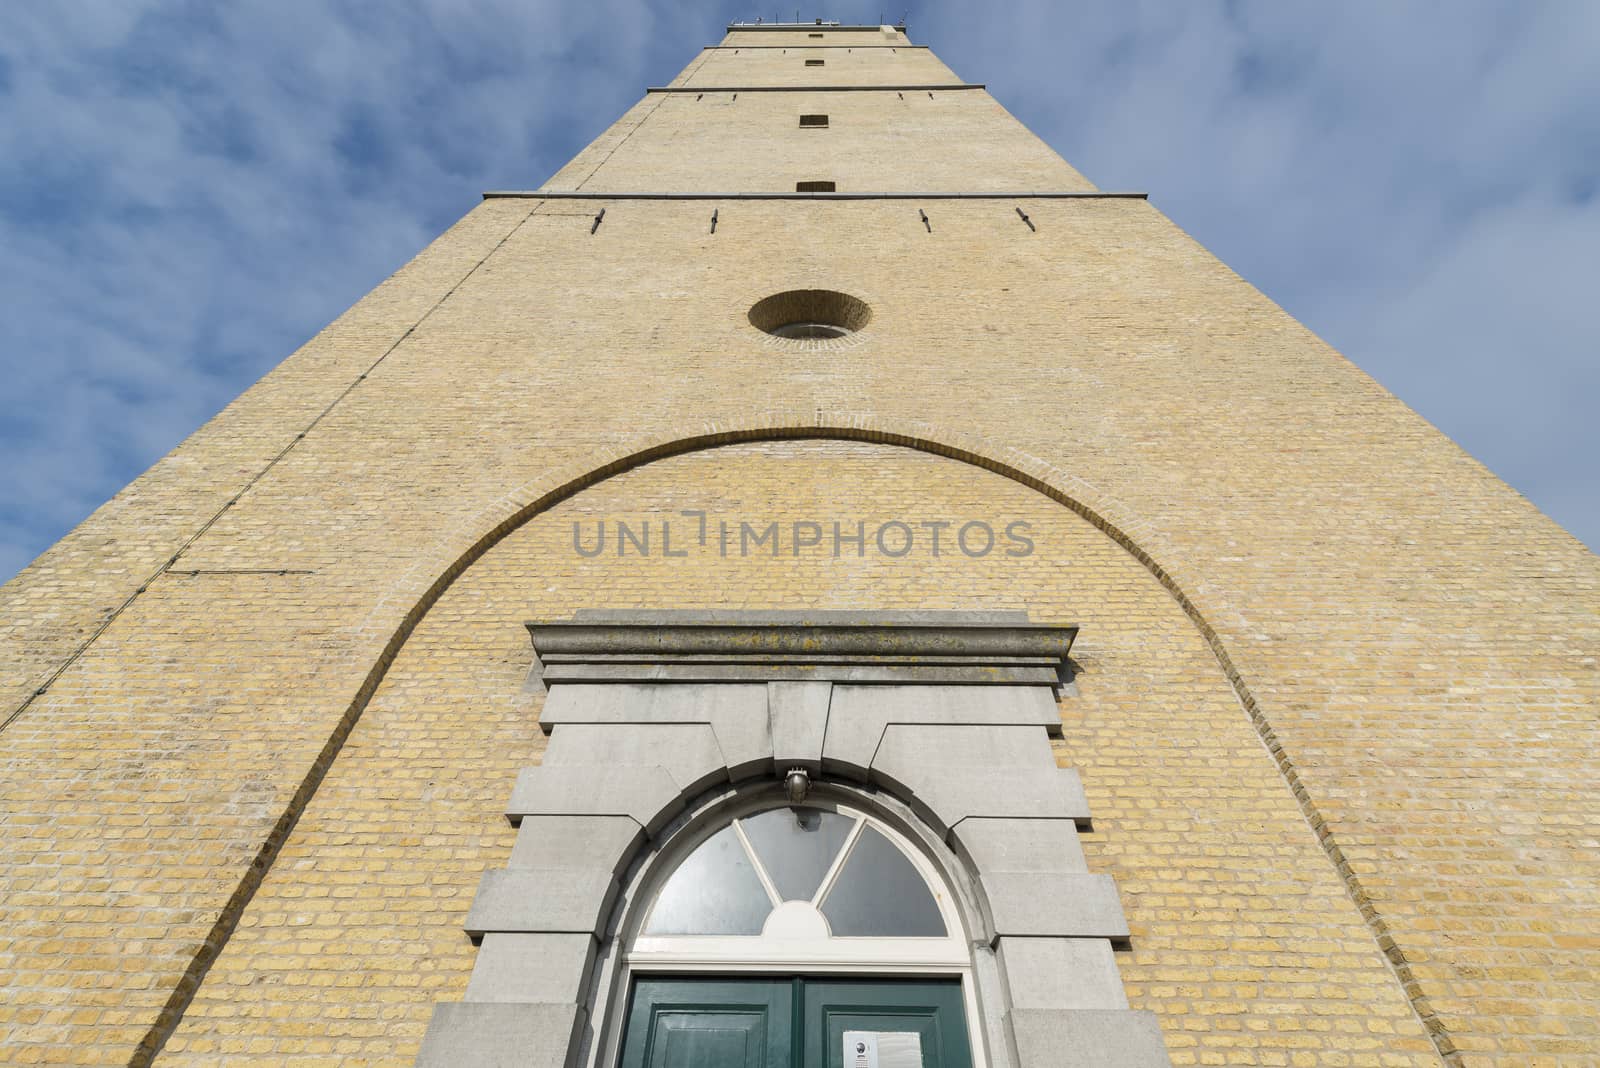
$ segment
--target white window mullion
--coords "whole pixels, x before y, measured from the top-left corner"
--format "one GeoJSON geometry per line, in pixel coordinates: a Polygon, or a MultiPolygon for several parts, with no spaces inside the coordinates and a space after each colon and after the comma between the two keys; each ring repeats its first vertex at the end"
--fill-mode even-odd
{"type": "Polygon", "coordinates": [[[766,871],[744,831],[740,820],[735,819],[732,824],[734,831],[769,899],[774,908],[783,903],[772,880],[766,871]]]}
{"type": "Polygon", "coordinates": [[[855,845],[863,832],[866,822],[864,818],[858,816],[838,854],[821,881],[816,892],[811,900],[812,905],[820,910],[822,902],[832,887],[855,845]]]}

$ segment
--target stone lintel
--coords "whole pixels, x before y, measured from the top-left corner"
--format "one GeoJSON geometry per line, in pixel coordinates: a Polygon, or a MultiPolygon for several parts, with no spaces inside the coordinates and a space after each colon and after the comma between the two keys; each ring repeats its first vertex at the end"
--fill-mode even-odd
{"type": "Polygon", "coordinates": [[[558,682],[637,681],[719,682],[834,681],[875,684],[1034,685],[1059,686],[1069,679],[1068,656],[1078,628],[1069,625],[1029,623],[1024,612],[711,612],[590,610],[577,612],[571,620],[527,623],[546,685],[558,682]]]}

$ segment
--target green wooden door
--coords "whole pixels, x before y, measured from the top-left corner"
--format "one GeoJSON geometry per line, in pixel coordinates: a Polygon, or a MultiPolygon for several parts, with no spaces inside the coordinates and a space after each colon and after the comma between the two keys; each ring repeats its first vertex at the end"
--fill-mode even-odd
{"type": "Polygon", "coordinates": [[[882,1042],[884,1068],[910,1057],[918,1068],[971,1068],[972,1057],[959,980],[727,979],[652,978],[634,981],[620,1068],[854,1068],[854,1058],[847,1060],[846,1035],[859,1033],[868,1042],[882,1042]]]}
{"type": "Polygon", "coordinates": [[[637,980],[633,986],[621,1068],[792,1068],[794,994],[791,981],[785,979],[719,980],[662,978],[637,980]]]}
{"type": "Polygon", "coordinates": [[[807,1058],[804,1064],[825,1068],[853,1068],[854,1058],[847,1058],[845,1038],[847,1031],[875,1035],[883,1045],[880,1064],[890,1064],[890,1043],[894,1042],[894,1052],[904,1056],[909,1049],[920,1051],[920,1068],[971,1068],[972,1057],[959,981],[815,980],[804,983],[802,1012],[805,1049],[820,1052],[807,1058]]]}

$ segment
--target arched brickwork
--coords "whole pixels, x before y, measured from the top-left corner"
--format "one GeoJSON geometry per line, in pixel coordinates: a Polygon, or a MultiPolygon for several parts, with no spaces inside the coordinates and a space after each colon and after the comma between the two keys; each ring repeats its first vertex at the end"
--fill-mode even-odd
{"type": "MultiPolygon", "coordinates": [[[[268,870],[279,849],[411,633],[457,577],[506,536],[557,503],[612,476],[672,456],[746,442],[791,439],[855,441],[903,447],[953,459],[995,473],[1034,490],[1082,517],[1128,553],[1167,590],[1203,637],[1349,891],[1403,981],[1411,977],[1333,837],[1220,638],[1189,591],[1198,587],[1164,539],[1091,485],[1039,459],[959,431],[916,423],[899,423],[851,413],[761,411],[740,419],[685,427],[669,433],[648,436],[590,458],[581,469],[551,471],[521,486],[441,540],[374,605],[361,643],[382,650],[362,686],[235,893],[180,988],[163,1029],[169,1033],[268,870]]],[[[1431,1014],[1413,998],[1413,1006],[1432,1030],[1431,1014]]]]}

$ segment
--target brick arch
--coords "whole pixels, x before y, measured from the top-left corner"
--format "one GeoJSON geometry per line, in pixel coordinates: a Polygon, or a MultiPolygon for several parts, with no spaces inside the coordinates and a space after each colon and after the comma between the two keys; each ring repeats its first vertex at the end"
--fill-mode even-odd
{"type": "MultiPolygon", "coordinates": [[[[1156,531],[1139,522],[1122,503],[1085,480],[1028,453],[961,430],[915,421],[889,419],[849,412],[766,410],[646,435],[592,454],[584,463],[548,472],[517,487],[461,524],[422,555],[375,606],[362,637],[385,643],[384,652],[354,705],[365,705],[412,631],[458,576],[508,535],[558,503],[613,476],[668,457],[742,443],[777,440],[829,440],[873,443],[902,447],[954,459],[997,474],[1032,489],[1085,519],[1140,563],[1168,591],[1205,640],[1240,701],[1262,731],[1271,734],[1251,690],[1217,632],[1187,591],[1199,587],[1198,577],[1186,573],[1178,552],[1156,531]],[[404,618],[392,632],[384,633],[394,617],[381,611],[398,603],[406,605],[404,618]]],[[[1265,737],[1274,755],[1281,753],[1275,738],[1265,737]]]]}
{"type": "MultiPolygon", "coordinates": [[[[597,449],[582,463],[550,471],[520,485],[467,520],[433,546],[376,603],[360,636],[362,646],[383,648],[294,803],[291,817],[296,819],[415,628],[460,575],[503,539],[553,506],[609,478],[665,458],[741,443],[778,440],[830,440],[885,444],[951,458],[997,474],[1032,489],[1083,518],[1134,558],[1168,591],[1203,638],[1310,823],[1377,936],[1387,935],[1300,777],[1219,634],[1187,591],[1200,583],[1182,567],[1181,554],[1156,531],[1138,521],[1121,502],[1081,478],[1028,453],[955,428],[847,411],[765,409],[642,435],[606,449],[597,449]],[[392,608],[404,604],[404,614],[396,626],[392,608]]],[[[252,879],[264,876],[266,864],[252,865],[252,879]]],[[[1397,967],[1405,966],[1397,950],[1390,954],[1397,967]]]]}
{"type": "MultiPolygon", "coordinates": [[[[552,506],[610,477],[668,457],[740,443],[777,440],[839,440],[894,445],[950,458],[993,472],[1032,489],[1085,519],[1141,564],[1169,593],[1202,637],[1381,951],[1397,975],[1417,1016],[1435,1043],[1449,1038],[1421,993],[1412,969],[1302,779],[1294,759],[1282,743],[1220,635],[1189,591],[1200,587],[1199,576],[1189,572],[1179,550],[1114,497],[1081,478],[1038,457],[962,429],[859,412],[812,409],[760,409],[644,435],[592,454],[583,464],[551,471],[515,489],[459,527],[459,535],[443,539],[392,587],[386,601],[409,604],[330,745],[334,755],[414,628],[461,573],[505,537],[552,506]]],[[[331,755],[311,773],[318,781],[332,760],[331,755]]],[[[381,602],[370,618],[380,617],[381,602]]]]}
{"type": "Polygon", "coordinates": [[[193,961],[181,989],[188,995],[167,1017],[155,1047],[177,1026],[189,999],[233,931],[299,817],[309,803],[358,720],[417,626],[458,577],[503,539],[550,508],[611,477],[669,457],[741,443],[778,440],[836,440],[892,445],[950,458],[996,473],[1032,489],[1084,518],[1139,562],[1170,594],[1202,636],[1372,932],[1404,982],[1410,983],[1409,967],[1393,946],[1385,922],[1373,909],[1343,853],[1222,640],[1188,590],[1198,588],[1197,577],[1186,572],[1179,552],[1158,532],[1139,522],[1121,502],[1084,480],[1037,457],[968,432],[917,421],[885,419],[859,413],[812,410],[762,410],[636,437],[590,455],[583,463],[551,471],[520,485],[466,520],[427,550],[376,602],[354,644],[378,651],[364,680],[193,961]]]}

